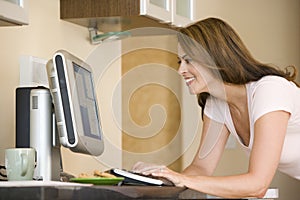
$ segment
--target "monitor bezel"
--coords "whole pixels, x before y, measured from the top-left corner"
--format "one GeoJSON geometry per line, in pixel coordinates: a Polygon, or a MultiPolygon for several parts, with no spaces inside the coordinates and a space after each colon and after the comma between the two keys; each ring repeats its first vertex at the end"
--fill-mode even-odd
{"type": "Polygon", "coordinates": [[[50,90],[52,97],[54,105],[55,114],[57,119],[58,132],[61,144],[65,147],[70,148],[72,151],[82,153],[89,154],[97,156],[102,154],[104,150],[104,141],[102,128],[101,124],[100,115],[93,77],[92,68],[88,64],[77,57],[68,52],[64,50],[60,50],[55,53],[53,57],[47,64],[47,70],[50,90]],[[81,115],[80,107],[76,85],[73,62],[74,63],[91,73],[94,97],[100,132],[100,138],[90,137],[85,135],[84,133],[81,115]],[[57,65],[56,60],[59,56],[62,60],[63,70],[64,74],[65,82],[67,90],[63,91],[60,87],[61,84],[59,79],[57,65]],[[69,105],[70,111],[70,115],[71,119],[67,118],[64,111],[68,109],[65,104],[63,104],[62,94],[63,92],[67,93],[66,97],[69,105]],[[74,142],[70,142],[69,140],[72,134],[68,135],[67,126],[67,120],[71,120],[74,136],[74,142]]]}

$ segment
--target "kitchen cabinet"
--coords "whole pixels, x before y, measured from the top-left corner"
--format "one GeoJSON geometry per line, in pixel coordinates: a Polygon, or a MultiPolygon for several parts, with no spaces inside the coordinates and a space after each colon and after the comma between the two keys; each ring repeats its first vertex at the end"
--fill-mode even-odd
{"type": "Polygon", "coordinates": [[[195,18],[195,11],[196,7],[195,4],[195,0],[177,0],[173,1],[173,9],[172,20],[172,24],[179,27],[185,26],[189,24],[194,22],[195,18]]]}
{"type": "Polygon", "coordinates": [[[173,26],[183,26],[191,22],[194,18],[194,0],[84,0],[86,1],[78,0],[60,0],[60,18],[67,21],[83,26],[97,28],[103,32],[107,32],[128,30],[141,27],[164,27],[169,28],[173,26]]]}
{"type": "Polygon", "coordinates": [[[28,0],[0,0],[0,26],[5,26],[22,25],[26,25],[29,23],[28,16],[28,0]]]}
{"type": "Polygon", "coordinates": [[[141,10],[140,14],[143,15],[154,18],[163,23],[171,23],[172,21],[172,0],[141,0],[140,2],[141,6],[141,10]]]}
{"type": "Polygon", "coordinates": [[[162,21],[164,23],[168,23],[172,25],[172,26],[181,27],[188,25],[186,24],[192,23],[195,17],[194,14],[195,5],[195,0],[144,0],[140,2],[142,2],[142,6],[143,10],[142,14],[155,18],[162,21]]]}

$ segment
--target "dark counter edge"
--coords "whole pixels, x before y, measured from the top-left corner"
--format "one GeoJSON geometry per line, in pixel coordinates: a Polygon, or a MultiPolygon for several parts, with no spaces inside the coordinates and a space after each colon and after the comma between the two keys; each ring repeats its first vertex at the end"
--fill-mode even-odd
{"type": "MultiPolygon", "coordinates": [[[[190,189],[180,187],[156,186],[98,186],[93,186],[47,186],[13,187],[0,187],[0,200],[21,200],[74,200],[80,199],[97,200],[110,200],[135,199],[153,200],[166,199],[200,199],[216,199],[216,197],[210,196],[200,192],[190,189]]],[[[269,199],[277,199],[278,195],[274,198],[266,198],[269,199]]],[[[277,191],[279,189],[274,189],[277,191]]]]}
{"type": "Polygon", "coordinates": [[[17,199],[40,200],[40,199],[47,200],[66,200],[70,199],[74,200],[79,199],[99,200],[128,199],[146,199],[150,200],[155,199],[206,199],[206,195],[201,193],[195,192],[186,188],[174,187],[142,186],[95,186],[89,187],[71,186],[73,187],[67,186],[52,187],[46,186],[38,187],[0,187],[0,199],[7,200],[17,199]]]}

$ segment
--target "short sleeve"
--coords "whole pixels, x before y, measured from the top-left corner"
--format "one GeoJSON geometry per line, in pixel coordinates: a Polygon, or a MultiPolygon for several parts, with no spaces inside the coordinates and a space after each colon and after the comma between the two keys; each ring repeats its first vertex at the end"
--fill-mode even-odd
{"type": "Polygon", "coordinates": [[[290,82],[285,79],[281,77],[271,76],[267,76],[269,77],[265,77],[258,81],[253,85],[251,97],[252,101],[251,100],[252,114],[253,120],[254,122],[262,116],[270,112],[275,111],[282,110],[290,113],[293,109],[293,97],[292,93],[293,88],[290,82]]]}

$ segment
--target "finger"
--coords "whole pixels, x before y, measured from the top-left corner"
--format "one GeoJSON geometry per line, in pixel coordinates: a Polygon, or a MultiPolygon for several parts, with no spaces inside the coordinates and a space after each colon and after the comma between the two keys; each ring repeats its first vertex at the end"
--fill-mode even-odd
{"type": "Polygon", "coordinates": [[[145,169],[143,172],[148,173],[162,172],[162,171],[167,169],[167,167],[162,165],[157,165],[155,166],[150,166],[146,168],[145,169]]]}
{"type": "Polygon", "coordinates": [[[160,167],[158,168],[157,168],[154,170],[152,172],[153,175],[158,176],[167,175],[165,174],[169,173],[170,170],[166,167],[160,167]]]}
{"type": "Polygon", "coordinates": [[[140,167],[144,165],[144,163],[142,162],[137,162],[137,164],[136,162],[132,168],[132,171],[138,171],[138,170],[142,168],[140,167]]]}
{"type": "Polygon", "coordinates": [[[166,166],[152,164],[141,162],[136,163],[133,167],[132,170],[132,171],[136,173],[140,173],[149,174],[154,172],[160,169],[160,168],[164,168],[166,166]]]}
{"type": "Polygon", "coordinates": [[[148,171],[153,169],[154,167],[155,169],[155,165],[147,163],[142,162],[138,162],[133,166],[132,170],[133,172],[140,173],[148,171]]]}
{"type": "Polygon", "coordinates": [[[162,172],[162,171],[164,168],[160,166],[155,166],[157,167],[147,168],[149,169],[144,169],[141,173],[145,175],[150,175],[150,174],[162,172]]]}

